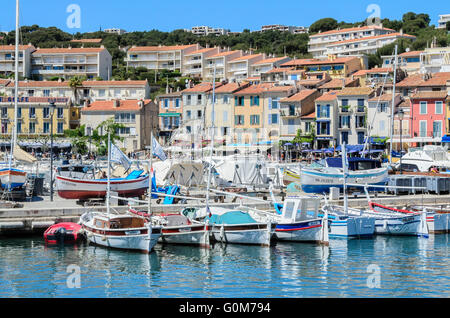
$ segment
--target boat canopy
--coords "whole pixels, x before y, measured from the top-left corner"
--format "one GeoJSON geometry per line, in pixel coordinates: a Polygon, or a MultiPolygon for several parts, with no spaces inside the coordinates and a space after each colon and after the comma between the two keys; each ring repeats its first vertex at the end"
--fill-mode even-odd
{"type": "Polygon", "coordinates": [[[241,211],[232,211],[222,214],[213,214],[205,219],[205,221],[208,220],[210,224],[225,224],[229,225],[246,224],[251,224],[258,223],[247,213],[245,213],[241,211]]]}
{"type": "MultiPolygon", "coordinates": [[[[381,168],[381,164],[379,160],[369,159],[370,158],[350,157],[352,158],[348,158],[349,168],[349,169],[353,171],[358,170],[365,170],[370,169],[381,168]]],[[[324,159],[326,162],[327,167],[342,168],[342,158],[340,157],[334,157],[332,158],[328,158],[324,159]]]]}

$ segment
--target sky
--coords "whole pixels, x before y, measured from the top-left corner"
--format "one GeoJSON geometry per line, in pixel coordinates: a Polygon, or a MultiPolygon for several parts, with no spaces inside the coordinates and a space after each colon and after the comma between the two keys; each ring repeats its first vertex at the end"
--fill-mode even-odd
{"type": "MultiPolygon", "coordinates": [[[[223,1],[189,0],[173,0],[169,1],[151,0],[20,0],[20,25],[31,25],[36,24],[43,27],[55,26],[69,33],[86,32],[92,32],[107,28],[115,27],[124,29],[129,32],[151,30],[171,31],[177,29],[189,29],[194,26],[204,25],[229,29],[233,31],[240,31],[244,29],[259,30],[262,25],[277,24],[300,26],[309,26],[317,20],[326,17],[331,17],[339,21],[353,22],[362,21],[369,17],[373,12],[367,10],[370,5],[379,6],[379,17],[400,20],[403,14],[410,11],[417,13],[426,13],[430,15],[432,24],[436,24],[440,14],[450,14],[450,0],[371,0],[367,1],[361,0],[270,0],[231,0],[223,1]],[[66,22],[75,11],[66,12],[70,5],[76,5],[80,10],[80,25],[72,25],[66,22]]],[[[1,0],[0,21],[0,31],[12,31],[15,27],[15,0],[1,0]]]]}

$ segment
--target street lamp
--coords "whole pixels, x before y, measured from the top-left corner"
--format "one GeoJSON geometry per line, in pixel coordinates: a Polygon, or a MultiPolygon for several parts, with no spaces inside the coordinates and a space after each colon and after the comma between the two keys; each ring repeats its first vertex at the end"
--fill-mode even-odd
{"type": "Polygon", "coordinates": [[[50,127],[51,145],[50,144],[51,151],[50,149],[51,153],[50,172],[50,201],[53,202],[53,117],[56,106],[54,101],[51,101],[50,104],[50,127]]]}
{"type": "Polygon", "coordinates": [[[398,112],[398,116],[400,123],[400,174],[402,174],[402,154],[403,150],[402,139],[402,122],[404,118],[404,113],[403,109],[400,109],[398,112]]]}

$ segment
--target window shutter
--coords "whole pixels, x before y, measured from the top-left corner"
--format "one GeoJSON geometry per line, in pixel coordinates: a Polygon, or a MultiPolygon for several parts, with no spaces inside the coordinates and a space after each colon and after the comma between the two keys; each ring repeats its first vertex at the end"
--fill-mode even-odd
{"type": "Polygon", "coordinates": [[[319,105],[317,105],[317,118],[321,118],[322,117],[321,114],[321,110],[320,112],[321,106],[319,105]]]}
{"type": "Polygon", "coordinates": [[[272,114],[269,114],[268,117],[268,124],[271,125],[272,125],[272,114]]]}
{"type": "Polygon", "coordinates": [[[269,105],[267,106],[269,106],[268,109],[271,110],[272,108],[272,99],[270,96],[268,100],[269,105]]]}

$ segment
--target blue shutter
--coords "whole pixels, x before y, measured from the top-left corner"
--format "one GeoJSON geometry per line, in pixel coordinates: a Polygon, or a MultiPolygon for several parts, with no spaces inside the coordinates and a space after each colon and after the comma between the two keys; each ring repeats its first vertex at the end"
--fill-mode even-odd
{"type": "Polygon", "coordinates": [[[317,105],[317,115],[316,113],[317,117],[317,118],[321,118],[321,111],[320,110],[321,106],[319,105],[317,105]]]}
{"type": "Polygon", "coordinates": [[[272,123],[272,114],[269,114],[268,117],[268,124],[271,125],[272,123]]]}
{"type": "Polygon", "coordinates": [[[330,116],[330,105],[327,105],[326,110],[326,114],[328,119],[330,116]]]}
{"type": "Polygon", "coordinates": [[[272,108],[272,99],[270,96],[268,100],[269,106],[269,110],[273,109],[272,108]]]}
{"type": "Polygon", "coordinates": [[[328,121],[327,126],[327,135],[330,135],[330,124],[328,121]]]}

